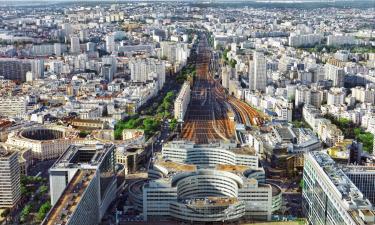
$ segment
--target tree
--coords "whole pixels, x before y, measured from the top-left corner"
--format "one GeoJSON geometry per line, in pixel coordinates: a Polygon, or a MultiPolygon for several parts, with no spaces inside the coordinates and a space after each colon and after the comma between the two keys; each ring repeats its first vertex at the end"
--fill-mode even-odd
{"type": "Polygon", "coordinates": [[[41,206],[38,211],[37,215],[37,219],[38,221],[42,221],[45,217],[47,213],[48,213],[51,208],[51,205],[49,201],[48,201],[43,204],[41,206]]]}
{"type": "Polygon", "coordinates": [[[169,128],[172,130],[174,130],[176,128],[177,124],[177,119],[173,118],[169,124],[169,128]]]}
{"type": "Polygon", "coordinates": [[[235,67],[237,63],[238,62],[234,59],[231,59],[229,62],[229,63],[232,68],[236,68],[235,67]]]}
{"type": "Polygon", "coordinates": [[[29,215],[32,209],[32,208],[31,204],[27,204],[22,210],[21,212],[20,219],[21,222],[25,222],[29,215]]]}
{"type": "Polygon", "coordinates": [[[43,186],[40,186],[39,190],[40,194],[44,195],[45,194],[48,192],[48,187],[45,185],[41,185],[43,186]]]}
{"type": "Polygon", "coordinates": [[[88,136],[90,133],[91,132],[83,130],[79,132],[79,136],[80,138],[84,138],[88,136]]]}

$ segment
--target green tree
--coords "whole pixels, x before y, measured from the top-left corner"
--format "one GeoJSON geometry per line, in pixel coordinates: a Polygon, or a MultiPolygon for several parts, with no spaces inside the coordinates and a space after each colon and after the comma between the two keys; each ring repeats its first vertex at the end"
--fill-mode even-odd
{"type": "Polygon", "coordinates": [[[79,136],[80,138],[84,138],[88,136],[90,133],[91,132],[83,130],[79,132],[79,136]]]}
{"type": "Polygon", "coordinates": [[[32,209],[32,205],[31,204],[27,204],[22,210],[20,216],[20,220],[21,222],[25,222],[27,219],[32,209]]]}
{"type": "Polygon", "coordinates": [[[44,205],[43,203],[39,209],[36,217],[38,221],[42,221],[45,217],[47,213],[48,213],[51,208],[51,205],[49,201],[45,202],[44,205]]]}
{"type": "Polygon", "coordinates": [[[172,130],[175,130],[176,127],[178,122],[177,123],[177,119],[173,118],[169,124],[169,128],[172,130]]]}
{"type": "Polygon", "coordinates": [[[48,192],[48,186],[44,185],[43,185],[41,186],[40,186],[39,190],[40,194],[44,195],[45,194],[48,192]]]}

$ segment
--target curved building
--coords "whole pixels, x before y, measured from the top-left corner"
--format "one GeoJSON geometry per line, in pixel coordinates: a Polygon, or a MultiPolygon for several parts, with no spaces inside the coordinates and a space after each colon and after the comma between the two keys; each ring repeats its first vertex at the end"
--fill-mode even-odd
{"type": "Polygon", "coordinates": [[[256,168],[258,167],[258,156],[253,149],[248,149],[228,148],[228,146],[204,145],[197,145],[189,142],[179,141],[174,141],[168,143],[164,145],[162,151],[162,155],[164,159],[182,163],[193,164],[203,168],[216,166],[217,164],[230,165],[245,165],[256,168]]]}
{"type": "Polygon", "coordinates": [[[74,139],[78,138],[78,132],[75,130],[61,126],[40,126],[36,127],[31,127],[19,130],[10,134],[8,138],[7,143],[13,145],[25,148],[31,148],[32,152],[32,157],[39,160],[47,160],[59,157],[69,146],[69,145],[74,143],[74,139]]]}
{"type": "Polygon", "coordinates": [[[138,183],[134,183],[130,188],[130,199],[138,208],[142,203],[144,220],[155,220],[169,218],[180,221],[191,222],[209,222],[238,221],[243,219],[262,220],[270,220],[272,213],[281,207],[281,191],[278,187],[265,183],[264,170],[253,164],[238,160],[237,153],[246,150],[218,148],[212,145],[198,146],[187,143],[188,148],[184,151],[182,142],[178,142],[179,148],[176,148],[176,141],[163,146],[163,153],[156,155],[148,173],[149,180],[142,186],[138,183]],[[201,161],[198,157],[198,151],[202,151],[201,161]],[[172,154],[172,148],[179,150],[172,154]]]}

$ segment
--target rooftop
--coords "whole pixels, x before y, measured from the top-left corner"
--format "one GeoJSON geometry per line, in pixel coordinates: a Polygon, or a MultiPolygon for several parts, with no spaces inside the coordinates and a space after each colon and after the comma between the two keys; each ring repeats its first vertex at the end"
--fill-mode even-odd
{"type": "Polygon", "coordinates": [[[216,206],[228,206],[238,202],[238,199],[233,197],[208,197],[204,198],[188,199],[183,200],[184,203],[194,207],[216,206]]]}
{"type": "Polygon", "coordinates": [[[240,165],[226,165],[218,164],[217,166],[216,164],[216,169],[219,170],[230,172],[239,172],[243,173],[245,171],[249,169],[249,167],[248,166],[240,165]]]}
{"type": "Polygon", "coordinates": [[[323,152],[317,152],[311,152],[311,154],[324,171],[331,181],[336,187],[338,192],[339,191],[341,195],[341,199],[347,203],[350,208],[368,208],[372,207],[370,201],[364,197],[362,193],[352,182],[345,174],[341,168],[337,166],[333,159],[327,154],[323,152]]]}
{"type": "Polygon", "coordinates": [[[159,161],[157,164],[164,167],[168,169],[170,169],[174,171],[184,171],[189,172],[194,171],[198,168],[194,165],[192,165],[179,163],[168,161],[159,161]]]}
{"type": "Polygon", "coordinates": [[[84,193],[87,187],[93,178],[95,174],[95,170],[78,170],[60,197],[58,201],[51,210],[44,221],[43,221],[41,225],[46,225],[67,224],[71,216],[74,212],[84,193]]]}
{"type": "Polygon", "coordinates": [[[95,166],[99,165],[106,155],[114,146],[109,144],[101,145],[91,145],[71,145],[61,156],[50,169],[59,168],[75,168],[79,167],[84,168],[88,166],[95,166]]]}

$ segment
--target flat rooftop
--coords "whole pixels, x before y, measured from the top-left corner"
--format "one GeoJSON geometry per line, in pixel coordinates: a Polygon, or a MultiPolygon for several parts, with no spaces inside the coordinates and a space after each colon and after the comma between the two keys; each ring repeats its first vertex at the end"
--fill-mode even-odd
{"type": "Polygon", "coordinates": [[[189,172],[196,171],[197,167],[195,165],[187,164],[178,163],[169,161],[160,161],[155,164],[158,165],[159,165],[164,167],[173,171],[184,171],[189,172]]]}
{"type": "Polygon", "coordinates": [[[336,165],[335,161],[327,154],[323,152],[316,151],[310,153],[316,161],[324,171],[329,178],[332,183],[334,184],[341,195],[341,200],[346,201],[350,208],[356,208],[358,207],[363,209],[366,208],[371,208],[372,206],[369,200],[363,196],[362,192],[358,189],[346,175],[340,167],[336,165]]]}
{"type": "Polygon", "coordinates": [[[235,154],[246,155],[256,155],[256,150],[254,148],[250,147],[243,147],[241,148],[235,148],[228,151],[231,151],[235,153],[235,154]]]}
{"type": "Polygon", "coordinates": [[[205,197],[207,198],[203,198],[187,199],[183,200],[183,203],[187,204],[193,207],[197,207],[214,206],[228,206],[238,202],[238,199],[233,197],[205,197]]]}
{"type": "Polygon", "coordinates": [[[95,170],[78,170],[74,176],[54,206],[41,225],[60,225],[67,224],[71,216],[76,209],[88,185],[89,185],[95,174],[95,170]]]}
{"type": "Polygon", "coordinates": [[[218,164],[217,166],[216,164],[216,169],[218,170],[230,172],[240,172],[242,173],[247,170],[251,168],[249,166],[239,165],[228,165],[218,164]]]}
{"type": "Polygon", "coordinates": [[[108,151],[114,146],[109,144],[99,145],[91,144],[93,145],[70,145],[68,148],[55,163],[50,169],[59,168],[68,168],[83,167],[83,165],[97,166],[103,160],[108,151]]]}

